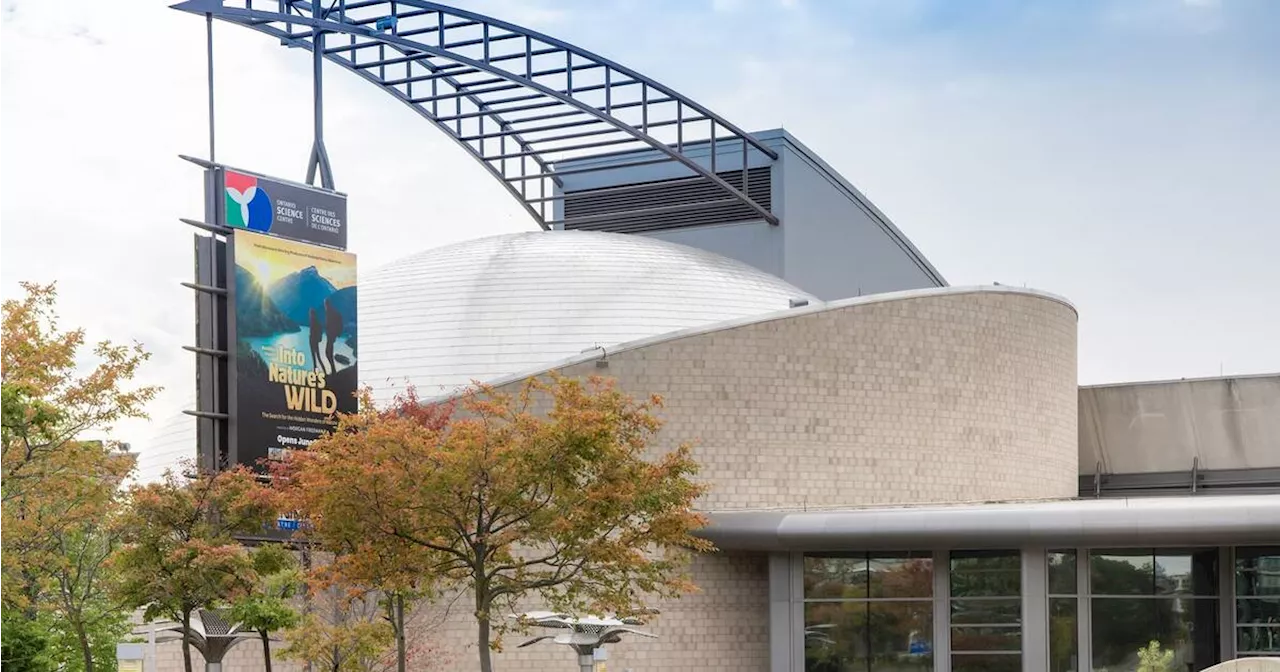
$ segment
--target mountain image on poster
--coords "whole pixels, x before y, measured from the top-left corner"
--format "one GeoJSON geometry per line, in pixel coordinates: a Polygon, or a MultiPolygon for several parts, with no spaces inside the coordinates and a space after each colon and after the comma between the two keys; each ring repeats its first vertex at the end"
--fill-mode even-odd
{"type": "Polygon", "coordinates": [[[262,460],[281,457],[289,450],[302,449],[334,426],[336,413],[356,410],[357,365],[355,304],[357,292],[354,255],[326,248],[243,232],[236,234],[234,243],[236,336],[236,352],[237,462],[262,467],[262,460]]]}

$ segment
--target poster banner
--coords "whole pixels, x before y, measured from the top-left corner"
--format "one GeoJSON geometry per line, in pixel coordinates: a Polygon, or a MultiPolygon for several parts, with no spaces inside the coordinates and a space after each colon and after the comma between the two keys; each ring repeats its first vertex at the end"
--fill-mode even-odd
{"type": "Polygon", "coordinates": [[[263,460],[283,459],[289,450],[303,449],[335,425],[334,412],[355,412],[357,383],[356,256],[345,252],[246,232],[237,232],[232,239],[235,353],[233,390],[235,411],[232,427],[235,462],[263,469],[263,460]]]}
{"type": "Polygon", "coordinates": [[[346,208],[346,196],[342,194],[222,166],[217,166],[217,178],[223,201],[221,225],[345,250],[347,245],[346,208]]]}

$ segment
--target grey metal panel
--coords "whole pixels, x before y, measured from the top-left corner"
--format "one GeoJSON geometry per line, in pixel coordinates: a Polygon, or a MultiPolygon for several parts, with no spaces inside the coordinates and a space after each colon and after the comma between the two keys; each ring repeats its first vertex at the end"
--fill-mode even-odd
{"type": "Polygon", "coordinates": [[[945,284],[897,231],[876,216],[875,212],[808,157],[790,145],[785,145],[780,160],[784,196],[774,206],[784,225],[784,278],[827,301],[883,292],[941,286],[945,284]]]}
{"type": "Polygon", "coordinates": [[[1196,462],[1199,469],[1216,470],[1280,467],[1280,375],[1268,375],[1106,386],[1082,387],[1079,392],[1080,426],[1080,469],[1083,474],[1093,474],[1100,464],[1102,473],[1116,474],[1189,471],[1196,462]]]}
{"type": "Polygon", "coordinates": [[[1024,672],[1040,672],[1048,668],[1049,661],[1047,579],[1047,565],[1046,550],[1042,547],[1023,548],[1021,554],[1022,638],[1022,668],[1024,672]]]}
{"type": "Polygon", "coordinates": [[[792,622],[792,565],[790,553],[770,553],[768,559],[769,585],[769,636],[770,668],[771,672],[790,672],[792,668],[791,661],[795,628],[792,622]]]}
{"type": "Polygon", "coordinates": [[[721,548],[765,550],[868,550],[949,546],[972,548],[1021,547],[1025,545],[1064,546],[1070,545],[1147,546],[1174,544],[1228,544],[1273,543],[1280,538],[1280,495],[1179,497],[1140,499],[1109,499],[1048,502],[816,512],[711,512],[711,524],[703,534],[721,548]]]}
{"type": "Polygon", "coordinates": [[[776,227],[761,221],[736,224],[704,226],[642,234],[647,236],[702,249],[744,262],[767,273],[781,277],[783,273],[782,260],[784,227],[776,227]]]}
{"type": "Polygon", "coordinates": [[[932,555],[933,567],[933,638],[934,672],[951,672],[950,622],[950,573],[949,550],[935,550],[932,555]]]}

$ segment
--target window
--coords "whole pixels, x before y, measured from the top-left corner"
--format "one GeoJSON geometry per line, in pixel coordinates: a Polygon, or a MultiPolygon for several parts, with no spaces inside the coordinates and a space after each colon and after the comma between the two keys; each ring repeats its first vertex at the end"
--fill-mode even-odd
{"type": "Polygon", "coordinates": [[[1077,627],[1078,616],[1077,555],[1074,550],[1049,551],[1047,558],[1048,601],[1050,672],[1075,672],[1079,669],[1077,627]]]}
{"type": "Polygon", "coordinates": [[[950,599],[952,672],[984,671],[995,672],[1021,671],[1021,560],[1019,551],[952,552],[950,562],[950,599]]]}
{"type": "Polygon", "coordinates": [[[893,554],[836,554],[809,555],[804,558],[805,672],[926,672],[932,670],[932,597],[933,567],[930,553],[897,553],[893,554]]]}
{"type": "Polygon", "coordinates": [[[1237,654],[1242,657],[1280,654],[1280,547],[1264,548],[1237,548],[1235,564],[1236,620],[1236,640],[1237,654]]]}
{"type": "Polygon", "coordinates": [[[1138,651],[1154,639],[1165,649],[1174,651],[1174,668],[1181,670],[1201,670],[1216,663],[1218,655],[1217,582],[1217,550],[1122,549],[1118,550],[1095,550],[1090,553],[1090,594],[1092,653],[1094,668],[1129,669],[1136,667],[1138,651]]]}

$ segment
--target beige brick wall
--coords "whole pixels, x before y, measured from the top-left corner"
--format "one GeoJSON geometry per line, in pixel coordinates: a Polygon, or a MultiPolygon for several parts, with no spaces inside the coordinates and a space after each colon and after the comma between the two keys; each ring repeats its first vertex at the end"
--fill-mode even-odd
{"type": "Polygon", "coordinates": [[[858,506],[921,503],[943,503],[1076,496],[1078,485],[1076,347],[1077,316],[1073,308],[1047,295],[1002,288],[998,290],[947,290],[887,302],[871,297],[840,307],[685,337],[609,354],[607,370],[589,361],[564,368],[569,375],[605,374],[636,395],[659,393],[667,400],[658,451],[682,440],[696,440],[696,455],[712,488],[701,505],[708,510],[858,506]]]}

